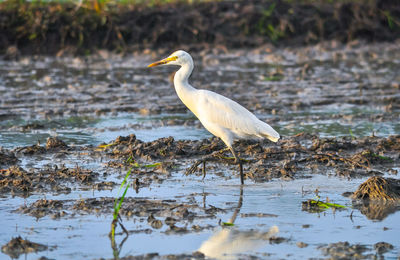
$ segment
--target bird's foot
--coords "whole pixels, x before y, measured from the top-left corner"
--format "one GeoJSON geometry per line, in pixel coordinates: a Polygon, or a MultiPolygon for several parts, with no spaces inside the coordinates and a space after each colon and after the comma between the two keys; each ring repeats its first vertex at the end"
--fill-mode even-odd
{"type": "Polygon", "coordinates": [[[203,160],[197,160],[192,166],[185,171],[185,175],[187,176],[192,174],[196,172],[197,171],[197,167],[202,163],[203,163],[203,160]]]}
{"type": "Polygon", "coordinates": [[[203,168],[202,166],[203,179],[205,178],[206,174],[206,162],[208,161],[212,161],[216,159],[211,156],[207,156],[199,160],[195,161],[195,163],[189,168],[185,171],[185,174],[186,176],[192,174],[196,172],[199,165],[202,164],[203,168]]]}

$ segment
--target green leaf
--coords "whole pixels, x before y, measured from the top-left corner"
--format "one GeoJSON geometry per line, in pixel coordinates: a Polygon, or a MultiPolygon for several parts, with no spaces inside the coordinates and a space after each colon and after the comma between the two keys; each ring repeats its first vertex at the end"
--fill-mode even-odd
{"type": "Polygon", "coordinates": [[[29,40],[33,40],[33,39],[37,38],[37,34],[35,33],[33,33],[29,35],[29,40]]]}

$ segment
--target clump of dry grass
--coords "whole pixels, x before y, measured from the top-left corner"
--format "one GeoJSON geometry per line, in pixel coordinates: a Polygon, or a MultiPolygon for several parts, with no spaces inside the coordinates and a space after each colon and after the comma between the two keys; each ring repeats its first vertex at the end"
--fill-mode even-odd
{"type": "Polygon", "coordinates": [[[389,178],[385,178],[378,176],[373,176],[359,186],[357,190],[353,193],[352,197],[353,199],[372,200],[397,201],[400,201],[400,181],[393,179],[389,178]]]}

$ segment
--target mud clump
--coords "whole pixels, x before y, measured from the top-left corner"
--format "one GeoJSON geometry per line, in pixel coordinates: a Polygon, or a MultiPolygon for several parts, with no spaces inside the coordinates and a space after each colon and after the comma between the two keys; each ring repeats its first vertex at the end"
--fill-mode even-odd
{"type": "Polygon", "coordinates": [[[391,244],[384,242],[378,242],[372,247],[376,250],[374,252],[371,248],[367,246],[358,244],[351,245],[348,241],[342,242],[332,243],[328,245],[320,246],[319,248],[325,256],[329,256],[331,260],[332,259],[377,259],[375,252],[380,255],[381,255],[390,251],[394,248],[391,244]]]}
{"type": "Polygon", "coordinates": [[[297,176],[299,172],[308,173],[325,173],[332,174],[349,178],[382,174],[386,171],[390,171],[399,161],[397,150],[393,149],[396,146],[386,146],[387,140],[398,143],[400,140],[399,136],[393,136],[388,138],[366,137],[355,140],[347,137],[337,138],[321,138],[317,136],[308,134],[298,134],[300,135],[282,139],[279,146],[268,143],[263,145],[261,151],[252,151],[248,149],[243,150],[247,156],[252,154],[256,161],[251,161],[248,176],[259,182],[267,181],[273,178],[291,179],[302,176],[297,176]]]}
{"type": "Polygon", "coordinates": [[[79,167],[71,168],[63,167],[60,169],[57,167],[44,167],[44,169],[36,171],[35,169],[26,170],[18,166],[12,166],[7,169],[2,171],[4,173],[0,175],[0,191],[4,193],[10,193],[21,196],[28,196],[33,192],[45,192],[68,193],[72,190],[65,186],[66,181],[73,183],[80,183],[89,186],[97,187],[99,189],[108,189],[111,183],[104,182],[96,183],[99,174],[90,170],[83,169],[79,167]]]}
{"type": "MultiPolygon", "coordinates": [[[[155,200],[131,198],[124,198],[124,207],[119,212],[122,216],[133,217],[146,217],[151,226],[160,226],[161,223],[155,217],[173,218],[181,220],[179,221],[193,219],[197,214],[188,209],[192,209],[199,210],[198,206],[194,204],[178,204],[172,200],[155,200]]],[[[73,210],[84,213],[111,214],[114,206],[114,198],[94,198],[92,199],[86,199],[77,201],[72,207],[73,210]]]]}
{"type": "Polygon", "coordinates": [[[63,207],[64,205],[63,201],[55,200],[50,200],[42,199],[35,202],[31,205],[29,207],[25,205],[16,210],[17,212],[29,215],[34,217],[38,219],[50,214],[54,214],[54,216],[62,216],[66,215],[65,211],[63,211],[63,207]]]}
{"type": "Polygon", "coordinates": [[[368,247],[364,245],[360,245],[358,244],[352,245],[348,242],[336,242],[338,243],[333,243],[326,246],[319,247],[319,248],[325,256],[329,256],[333,259],[375,259],[375,254],[366,254],[366,252],[370,251],[368,247]]]}
{"type": "Polygon", "coordinates": [[[353,199],[367,200],[371,200],[396,201],[400,201],[400,180],[389,178],[385,178],[378,176],[373,176],[359,186],[352,196],[353,199]]]}
{"type": "Polygon", "coordinates": [[[215,151],[215,148],[223,147],[213,144],[219,140],[217,139],[197,141],[183,140],[175,141],[173,137],[162,138],[149,142],[143,142],[137,139],[135,135],[131,135],[126,137],[119,137],[113,142],[106,146],[106,152],[115,157],[121,157],[126,158],[130,156],[135,159],[142,159],[146,161],[149,161],[157,159],[167,159],[187,157],[195,155],[204,155],[211,151],[215,151]]]}
{"type": "MultiPolygon", "coordinates": [[[[249,141],[239,141],[234,144],[236,150],[244,163],[244,170],[246,177],[258,182],[265,182],[277,177],[286,180],[291,180],[295,178],[302,178],[303,173],[318,173],[331,174],[348,178],[376,175],[381,175],[385,172],[390,172],[400,160],[396,144],[400,142],[400,136],[392,136],[387,138],[367,137],[356,139],[346,137],[336,138],[321,138],[315,135],[307,134],[301,134],[291,137],[285,137],[276,144],[266,141],[261,142],[249,141]]],[[[218,164],[232,165],[234,175],[238,172],[230,151],[226,149],[222,141],[216,138],[195,141],[187,140],[175,141],[172,137],[164,138],[149,142],[143,142],[132,136],[127,137],[121,137],[105,146],[104,152],[119,161],[109,164],[130,166],[126,161],[128,157],[137,163],[144,162],[154,162],[160,165],[173,161],[173,167],[164,166],[164,172],[175,170],[202,175],[202,169],[197,166],[202,165],[202,161],[207,160],[206,171],[218,174],[218,164]]]]}
{"type": "Polygon", "coordinates": [[[66,149],[69,148],[67,144],[63,141],[60,139],[56,137],[49,137],[47,139],[45,147],[41,146],[39,143],[34,145],[22,147],[19,147],[13,150],[18,154],[29,155],[31,155],[44,154],[48,152],[53,152],[56,150],[66,149]]]}
{"type": "Polygon", "coordinates": [[[13,150],[18,154],[29,155],[33,155],[42,154],[46,153],[46,148],[42,146],[39,145],[41,144],[35,144],[30,146],[20,147],[13,150]]]}
{"type": "Polygon", "coordinates": [[[374,245],[374,248],[378,254],[383,254],[391,250],[393,250],[394,246],[389,243],[383,242],[379,242],[374,245]]]}
{"type": "Polygon", "coordinates": [[[37,243],[32,242],[28,240],[25,240],[20,237],[15,237],[17,238],[14,238],[5,245],[2,246],[1,251],[6,254],[10,256],[12,258],[19,258],[20,255],[25,254],[47,250],[49,248],[45,245],[44,245],[37,243]]]}
{"type": "Polygon", "coordinates": [[[60,148],[58,149],[63,149],[68,148],[67,144],[63,141],[60,139],[56,137],[48,137],[46,143],[46,148],[47,150],[51,149],[60,148]]]}
{"type": "MultiPolygon", "coordinates": [[[[146,221],[151,228],[156,229],[162,228],[164,223],[170,228],[165,232],[170,233],[175,233],[190,232],[185,226],[190,223],[195,219],[202,218],[216,218],[217,213],[223,211],[222,209],[209,212],[195,203],[181,203],[174,200],[159,200],[136,198],[128,197],[124,199],[123,207],[120,209],[119,214],[128,218],[138,218],[142,221],[146,221]],[[185,227],[180,227],[175,224],[184,223],[185,227]]],[[[94,198],[75,200],[48,200],[44,199],[38,200],[29,205],[24,205],[14,211],[16,212],[32,216],[36,218],[40,218],[46,216],[50,216],[56,218],[78,214],[83,215],[89,214],[104,215],[113,215],[115,199],[107,197],[94,198]]],[[[198,227],[198,231],[207,228],[213,228],[213,226],[198,227]]]]}
{"type": "Polygon", "coordinates": [[[29,175],[30,174],[20,167],[16,166],[12,166],[6,170],[3,171],[3,174],[0,175],[0,189],[2,193],[10,192],[15,193],[27,193],[31,190],[32,184],[32,180],[29,176],[29,175]]]}
{"type": "Polygon", "coordinates": [[[17,163],[19,161],[15,155],[13,153],[6,149],[0,147],[0,167],[2,166],[11,165],[17,163]]]}

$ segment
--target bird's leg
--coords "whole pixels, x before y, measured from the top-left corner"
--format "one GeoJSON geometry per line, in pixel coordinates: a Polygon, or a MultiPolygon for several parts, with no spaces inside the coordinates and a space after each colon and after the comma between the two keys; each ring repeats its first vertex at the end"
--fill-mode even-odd
{"type": "Polygon", "coordinates": [[[243,168],[242,163],[240,159],[236,154],[236,153],[233,148],[234,147],[229,147],[229,148],[233,155],[235,159],[235,164],[239,164],[240,178],[242,186],[244,183],[244,179],[243,168]]]}
{"type": "Polygon", "coordinates": [[[202,177],[203,181],[206,176],[206,160],[203,160],[203,169],[202,167],[203,179],[202,177]]]}

